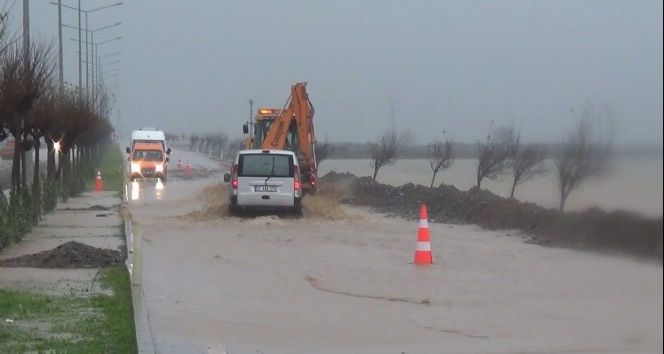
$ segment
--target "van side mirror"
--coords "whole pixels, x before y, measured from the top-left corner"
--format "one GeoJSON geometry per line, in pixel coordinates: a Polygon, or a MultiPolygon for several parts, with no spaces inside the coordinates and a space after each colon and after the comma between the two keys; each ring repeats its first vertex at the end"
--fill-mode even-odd
{"type": "Polygon", "coordinates": [[[249,129],[248,124],[244,124],[243,127],[243,132],[244,134],[248,134],[249,133],[249,129]]]}
{"type": "Polygon", "coordinates": [[[126,147],[126,150],[125,150],[127,154],[130,154],[131,153],[131,149],[128,147],[126,147]]]}
{"type": "Polygon", "coordinates": [[[226,181],[226,183],[230,182],[231,178],[230,173],[225,173],[223,177],[225,183],[226,181]]]}

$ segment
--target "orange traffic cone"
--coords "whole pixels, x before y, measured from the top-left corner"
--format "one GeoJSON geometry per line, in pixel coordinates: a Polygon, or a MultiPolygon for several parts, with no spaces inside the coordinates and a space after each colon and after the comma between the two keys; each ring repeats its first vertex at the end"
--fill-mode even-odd
{"type": "Polygon", "coordinates": [[[416,249],[414,257],[414,264],[433,264],[431,250],[429,233],[427,212],[425,204],[421,204],[419,226],[416,249]]]}
{"type": "Polygon", "coordinates": [[[182,169],[181,157],[179,155],[178,158],[177,169],[180,170],[182,169]]]}
{"type": "Polygon", "coordinates": [[[188,160],[187,159],[185,171],[186,174],[190,174],[191,172],[191,167],[188,160]]]}
{"type": "Polygon", "coordinates": [[[103,190],[101,175],[100,171],[97,171],[96,181],[95,186],[95,191],[100,192],[103,190]]]}

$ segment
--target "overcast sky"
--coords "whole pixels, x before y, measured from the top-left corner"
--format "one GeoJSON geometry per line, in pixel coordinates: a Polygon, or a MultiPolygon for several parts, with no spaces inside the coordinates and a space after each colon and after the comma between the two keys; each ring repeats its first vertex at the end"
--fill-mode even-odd
{"type": "MultiPolygon", "coordinates": [[[[306,81],[310,99],[316,108],[315,125],[319,140],[363,142],[373,141],[386,129],[409,130],[416,141],[426,143],[446,137],[461,142],[474,142],[485,137],[493,119],[494,127],[513,124],[527,141],[559,142],[574,127],[584,107],[591,104],[597,112],[607,112],[613,123],[617,142],[624,144],[643,142],[663,144],[663,9],[661,0],[541,1],[343,0],[218,1],[130,0],[117,7],[88,12],[88,30],[93,30],[122,21],[122,25],[93,32],[96,44],[122,35],[122,39],[98,45],[106,75],[117,100],[110,119],[122,135],[139,126],[156,126],[171,133],[224,133],[231,137],[241,136],[241,126],[249,117],[249,99],[254,99],[254,109],[265,106],[281,107],[286,101],[293,83],[306,81]]],[[[33,40],[52,41],[57,54],[57,7],[48,0],[31,0],[30,5],[31,33],[33,40]]],[[[78,77],[77,30],[64,27],[64,79],[77,85],[78,77]]],[[[10,1],[13,28],[18,31],[21,22],[22,2],[10,1]]],[[[82,0],[82,9],[87,11],[118,2],[114,0],[82,0]]],[[[63,7],[63,23],[77,28],[77,11],[63,7]]],[[[77,7],[77,0],[63,0],[64,5],[77,7]]]]}

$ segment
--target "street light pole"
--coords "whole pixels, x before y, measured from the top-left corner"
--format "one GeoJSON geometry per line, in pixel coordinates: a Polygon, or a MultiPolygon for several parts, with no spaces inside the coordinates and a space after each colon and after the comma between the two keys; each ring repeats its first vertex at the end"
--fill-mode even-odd
{"type": "Polygon", "coordinates": [[[250,105],[250,109],[249,122],[252,123],[253,123],[253,99],[250,99],[249,101],[250,105]]]}
{"type": "Polygon", "coordinates": [[[24,57],[24,62],[27,66],[29,64],[30,42],[29,19],[29,4],[28,0],[23,0],[23,43],[24,49],[23,53],[24,57]]]}
{"type": "MultiPolygon", "coordinates": [[[[59,42],[60,48],[59,48],[61,80],[63,83],[62,72],[62,35],[61,33],[63,25],[61,19],[61,8],[64,7],[78,11],[78,18],[79,44],[79,90],[82,90],[82,38],[81,13],[84,12],[86,16],[85,21],[86,41],[86,96],[89,89],[89,75],[88,77],[89,67],[87,63],[89,59],[88,44],[88,13],[112,7],[118,6],[124,3],[120,2],[85,11],[81,9],[81,1],[78,0],[78,7],[76,8],[62,4],[61,0],[56,3],[52,2],[49,4],[58,5],[59,29],[59,42]]],[[[23,0],[26,2],[29,0],[23,0]]]]}
{"type": "MultiPolygon", "coordinates": [[[[122,36],[118,36],[99,43],[90,43],[86,41],[86,47],[88,44],[93,45],[93,56],[95,51],[98,53],[98,49],[97,46],[103,44],[113,41],[118,40],[122,38],[122,36]]],[[[94,102],[93,103],[93,110],[96,110],[96,108],[98,97],[94,97],[95,93],[93,93],[94,102]]],[[[100,65],[97,61],[97,66],[101,66],[100,67],[112,64],[119,63],[119,59],[118,61],[113,62],[102,65],[100,65]]],[[[121,24],[119,23],[112,25],[97,29],[99,30],[115,26],[121,24]]],[[[93,69],[94,71],[95,65],[96,64],[92,64],[93,69]]],[[[71,40],[76,40],[73,38],[71,38],[71,40]]],[[[93,72],[93,79],[95,74],[93,72]]],[[[86,63],[87,65],[87,61],[86,59],[86,63]]],[[[96,92],[96,88],[94,88],[95,90],[96,92]]]]}
{"type": "Polygon", "coordinates": [[[100,56],[99,57],[98,50],[98,44],[94,44],[93,54],[96,58],[95,64],[93,64],[93,70],[92,74],[93,80],[93,92],[94,92],[101,88],[102,84],[101,83],[101,59],[112,56],[117,55],[122,53],[120,52],[116,52],[100,56]]]}
{"type": "Polygon", "coordinates": [[[58,0],[58,30],[59,52],[59,80],[60,90],[62,90],[64,86],[63,62],[63,52],[62,29],[62,0],[58,0]]]}
{"type": "Polygon", "coordinates": [[[85,14],[85,31],[86,37],[85,35],[86,45],[86,49],[85,53],[86,57],[85,62],[86,60],[86,95],[90,94],[89,93],[89,68],[88,61],[89,63],[88,46],[89,48],[88,41],[88,31],[89,33],[88,26],[88,11],[83,11],[85,14]]]}
{"type": "MultiPolygon", "coordinates": [[[[112,27],[119,26],[123,22],[117,22],[117,23],[92,30],[90,30],[91,39],[89,44],[91,48],[91,54],[90,60],[92,63],[92,80],[91,78],[92,84],[92,92],[94,96],[96,90],[95,81],[95,74],[94,76],[95,68],[94,63],[95,61],[94,56],[94,52],[96,49],[96,45],[100,43],[95,44],[94,39],[94,33],[98,31],[106,29],[112,27]],[[94,49],[93,47],[94,44],[94,49]]],[[[86,71],[86,75],[90,74],[86,71]]],[[[86,42],[86,49],[88,45],[86,42]]],[[[87,59],[86,60],[86,66],[87,64],[87,59]]],[[[85,57],[87,58],[87,53],[85,57]]]]}
{"type": "Polygon", "coordinates": [[[82,53],[81,42],[82,38],[81,31],[81,0],[78,0],[78,27],[79,33],[78,40],[79,68],[79,94],[83,95],[82,94],[82,53]]]}

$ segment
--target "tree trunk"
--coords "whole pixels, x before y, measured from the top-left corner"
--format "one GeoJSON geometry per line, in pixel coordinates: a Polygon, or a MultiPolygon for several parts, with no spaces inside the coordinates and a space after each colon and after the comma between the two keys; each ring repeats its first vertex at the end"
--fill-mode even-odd
{"type": "Polygon", "coordinates": [[[515,177],[513,181],[513,183],[511,189],[510,198],[513,199],[514,197],[515,190],[518,181],[516,177],[515,177]]]}
{"type": "Polygon", "coordinates": [[[47,176],[50,180],[51,179],[55,178],[55,156],[56,152],[54,148],[54,142],[49,139],[45,139],[47,147],[47,176]]]}
{"type": "Polygon", "coordinates": [[[40,138],[38,137],[33,137],[34,155],[34,160],[33,181],[33,186],[39,186],[39,163],[40,161],[39,157],[40,143],[40,138]]]}
{"type": "Polygon", "coordinates": [[[379,168],[377,165],[376,167],[374,167],[373,179],[375,182],[376,178],[379,168]]]}
{"type": "Polygon", "coordinates": [[[433,174],[430,186],[430,188],[433,188],[434,181],[437,173],[437,171],[434,171],[433,174]]]}
{"type": "Polygon", "coordinates": [[[564,212],[564,208],[568,193],[566,193],[564,189],[561,189],[561,194],[560,199],[559,210],[562,214],[564,212]]]}
{"type": "Polygon", "coordinates": [[[67,150],[66,154],[63,154],[62,165],[62,181],[61,185],[66,194],[65,196],[68,200],[69,194],[69,182],[72,171],[71,160],[70,156],[71,150],[67,150]]]}
{"type": "Polygon", "coordinates": [[[22,141],[21,140],[21,134],[16,134],[12,133],[15,139],[14,151],[12,164],[11,179],[11,188],[12,192],[17,193],[20,191],[21,184],[20,181],[20,153],[22,141]]]}
{"type": "Polygon", "coordinates": [[[76,163],[76,159],[77,149],[71,148],[69,152],[66,157],[65,168],[67,169],[66,173],[68,174],[67,177],[67,186],[69,182],[69,177],[74,175],[77,173],[77,169],[78,167],[76,163]]]}
{"type": "Polygon", "coordinates": [[[26,152],[22,148],[20,153],[21,165],[21,185],[25,187],[26,185],[27,187],[27,165],[26,152]]]}

